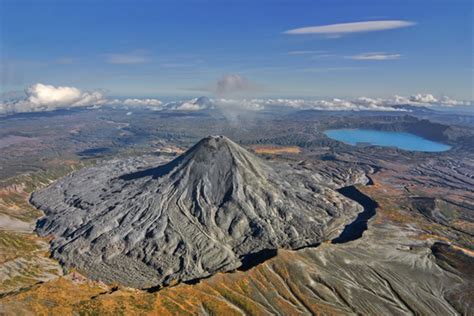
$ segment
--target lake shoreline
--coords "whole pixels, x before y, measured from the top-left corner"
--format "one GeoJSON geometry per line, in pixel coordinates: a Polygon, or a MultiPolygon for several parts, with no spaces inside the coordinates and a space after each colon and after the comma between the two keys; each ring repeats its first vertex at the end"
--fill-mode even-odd
{"type": "Polygon", "coordinates": [[[361,129],[356,128],[352,129],[330,129],[323,132],[328,137],[334,140],[339,141],[352,146],[374,146],[395,147],[402,150],[424,152],[444,152],[453,148],[449,145],[434,141],[406,132],[383,131],[367,129],[361,129]]]}

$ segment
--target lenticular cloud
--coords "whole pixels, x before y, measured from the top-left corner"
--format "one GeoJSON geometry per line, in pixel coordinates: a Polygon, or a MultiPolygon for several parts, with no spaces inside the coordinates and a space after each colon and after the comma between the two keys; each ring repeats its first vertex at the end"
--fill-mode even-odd
{"type": "Polygon", "coordinates": [[[379,21],[367,21],[346,23],[325,25],[317,26],[312,26],[294,29],[289,30],[284,32],[285,34],[294,35],[314,34],[335,35],[339,35],[353,33],[358,33],[380,31],[402,28],[412,26],[416,24],[410,21],[396,20],[381,20],[379,21]]]}

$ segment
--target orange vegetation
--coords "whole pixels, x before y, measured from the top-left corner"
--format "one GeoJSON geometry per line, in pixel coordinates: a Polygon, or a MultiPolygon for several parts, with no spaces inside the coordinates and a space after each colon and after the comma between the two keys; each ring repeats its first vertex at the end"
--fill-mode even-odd
{"type": "Polygon", "coordinates": [[[4,315],[70,315],[74,314],[87,315],[194,315],[198,314],[235,315],[247,314],[256,315],[266,315],[278,312],[287,315],[305,314],[326,315],[334,315],[345,312],[334,306],[327,305],[310,294],[305,276],[306,270],[304,262],[311,259],[297,252],[282,250],[278,256],[246,272],[220,273],[195,285],[180,284],[172,287],[168,287],[154,293],[126,288],[105,288],[103,284],[87,280],[76,273],[34,286],[28,290],[4,297],[0,302],[3,306],[4,315]],[[295,267],[295,261],[302,263],[295,267]]]}
{"type": "Polygon", "coordinates": [[[258,146],[257,145],[250,147],[258,154],[297,154],[301,152],[301,148],[296,146],[288,146],[284,147],[270,146],[265,145],[263,146],[258,146]]]}
{"type": "Polygon", "coordinates": [[[474,251],[472,251],[472,250],[461,247],[454,245],[453,244],[453,248],[456,250],[459,250],[463,252],[466,255],[471,256],[469,257],[474,257],[474,251]]]}

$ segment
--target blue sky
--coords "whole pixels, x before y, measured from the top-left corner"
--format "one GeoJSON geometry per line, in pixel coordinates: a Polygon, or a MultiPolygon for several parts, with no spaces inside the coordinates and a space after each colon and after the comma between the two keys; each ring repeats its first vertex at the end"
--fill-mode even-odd
{"type": "Polygon", "coordinates": [[[72,86],[87,90],[104,89],[111,95],[143,97],[190,96],[205,94],[224,74],[239,74],[257,87],[251,93],[264,96],[339,97],[386,97],[396,94],[432,93],[467,100],[473,100],[473,14],[472,1],[466,0],[349,0],[225,1],[184,0],[180,1],[129,1],[79,0],[47,1],[1,0],[1,92],[20,90],[35,83],[72,86]],[[283,32],[297,28],[345,23],[388,20],[403,21],[414,25],[369,32],[330,34],[325,33],[287,34],[283,32]]]}

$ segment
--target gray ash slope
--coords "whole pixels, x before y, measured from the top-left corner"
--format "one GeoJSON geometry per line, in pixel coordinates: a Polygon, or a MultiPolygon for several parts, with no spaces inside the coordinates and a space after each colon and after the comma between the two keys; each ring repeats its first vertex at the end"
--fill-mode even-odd
{"type": "Polygon", "coordinates": [[[334,191],[312,181],[311,175],[293,174],[286,168],[270,165],[225,137],[214,136],[205,138],[171,162],[150,168],[143,168],[145,164],[128,160],[118,160],[96,167],[81,170],[32,195],[31,202],[46,213],[37,223],[37,232],[43,236],[51,234],[54,238],[51,244],[52,256],[68,267],[74,267],[94,279],[140,288],[165,285],[175,281],[186,281],[208,276],[216,272],[233,270],[241,266],[243,257],[267,249],[290,248],[294,249],[316,244],[336,237],[361,211],[361,207],[334,191]]]}

